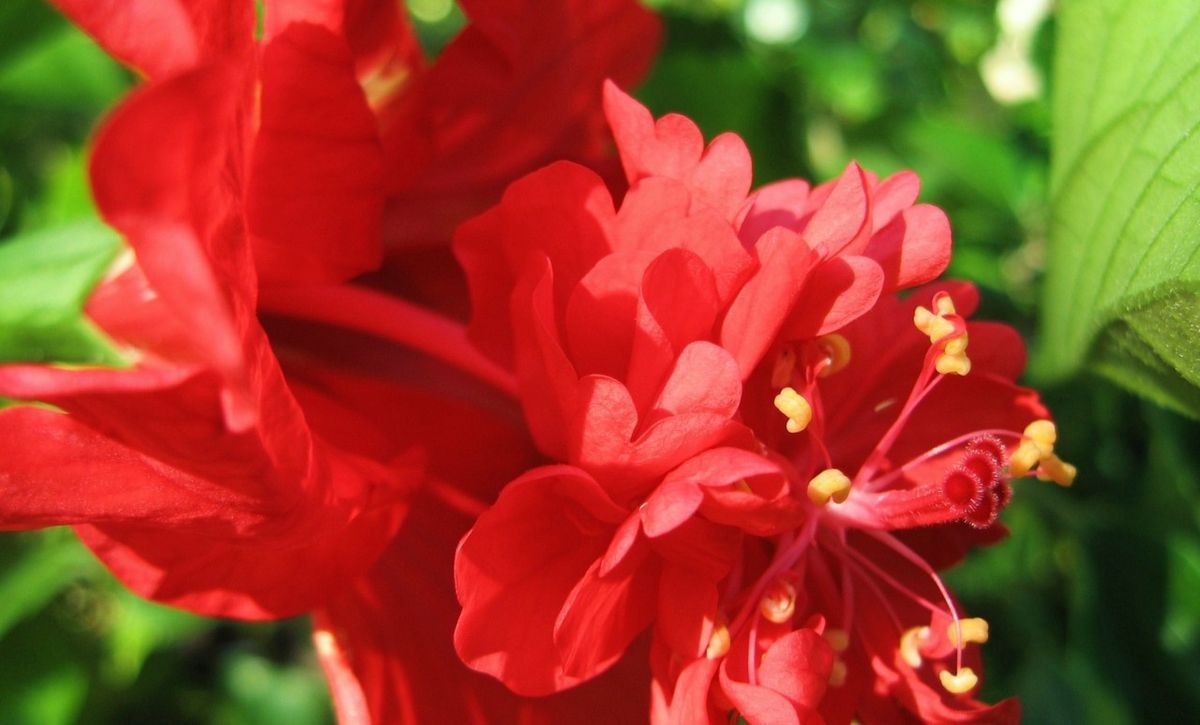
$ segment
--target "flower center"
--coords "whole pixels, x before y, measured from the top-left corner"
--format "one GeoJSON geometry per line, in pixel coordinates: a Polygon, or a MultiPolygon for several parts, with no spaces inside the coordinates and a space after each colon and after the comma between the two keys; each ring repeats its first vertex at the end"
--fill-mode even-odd
{"type": "MultiPolygon", "coordinates": [[[[1055,427],[1049,420],[1036,420],[1021,431],[985,427],[944,441],[896,467],[888,457],[920,406],[946,377],[971,374],[966,323],[947,292],[935,294],[932,309],[917,306],[912,324],[931,342],[909,395],[898,407],[894,420],[863,459],[852,478],[835,466],[826,443],[826,421],[818,381],[847,368],[852,354],[850,342],[840,334],[782,348],[769,372],[774,408],[785,417],[784,426],[789,435],[784,449],[797,450],[796,475],[812,475],[799,498],[807,494],[812,516],[799,530],[780,535],[773,560],[755,584],[730,628],[735,635],[749,624],[751,636],[757,629],[757,615],[770,622],[788,622],[798,612],[793,581],[825,592],[818,606],[830,620],[841,623],[845,649],[854,633],[855,585],[861,585],[858,596],[873,595],[895,624],[901,660],[916,671],[926,658],[939,659],[954,654],[954,670],[938,665],[937,678],[948,693],[963,694],[977,687],[978,677],[962,663],[965,646],[987,641],[987,622],[978,618],[962,618],[944,583],[929,563],[889,532],[962,521],[981,530],[992,526],[1013,495],[1008,479],[1032,476],[1070,486],[1076,470],[1054,455],[1055,427]],[[895,593],[929,611],[933,620],[948,622],[944,638],[924,624],[905,627],[881,587],[891,588],[895,593]],[[931,583],[940,595],[933,602],[903,583],[914,579],[894,570],[915,567],[916,580],[931,583]],[[899,556],[886,568],[868,554],[877,545],[899,556]],[[864,548],[847,537],[851,530],[861,531],[872,543],[864,548]],[[814,476],[815,460],[826,463],[814,476]],[[940,472],[931,476],[921,471],[931,468],[940,472]]],[[[845,680],[846,659],[839,656],[831,681],[835,685],[845,680]]],[[[896,406],[899,400],[888,400],[876,413],[896,406]]]]}

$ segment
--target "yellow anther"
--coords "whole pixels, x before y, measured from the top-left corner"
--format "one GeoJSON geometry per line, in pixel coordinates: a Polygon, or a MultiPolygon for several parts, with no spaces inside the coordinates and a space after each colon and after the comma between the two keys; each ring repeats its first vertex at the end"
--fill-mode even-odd
{"type": "Polygon", "coordinates": [[[923,307],[918,306],[914,312],[914,324],[922,332],[927,335],[933,344],[943,343],[942,352],[935,361],[935,368],[939,374],[954,374],[962,376],[968,374],[972,365],[966,354],[968,343],[967,332],[960,332],[955,336],[956,326],[947,316],[956,314],[955,306],[947,293],[940,293],[934,297],[935,312],[923,307]]]}
{"type": "Polygon", "coordinates": [[[1057,438],[1056,427],[1052,421],[1041,419],[1031,422],[1024,430],[1024,435],[1034,443],[1038,448],[1041,458],[1044,459],[1053,453],[1053,448],[1057,438]]]}
{"type": "Polygon", "coordinates": [[[840,653],[845,652],[849,645],[849,634],[843,629],[829,629],[824,633],[824,637],[835,652],[840,653]]]}
{"type": "Polygon", "coordinates": [[[943,687],[949,692],[955,694],[963,694],[969,692],[977,686],[978,682],[978,678],[970,667],[964,667],[956,673],[952,674],[948,670],[944,670],[939,674],[939,678],[943,687]]]}
{"type": "Polygon", "coordinates": [[[733,488],[741,492],[746,493],[753,493],[753,490],[745,479],[741,479],[733,484],[733,488]]]}
{"type": "Polygon", "coordinates": [[[968,374],[971,368],[971,360],[964,354],[950,355],[952,354],[942,354],[937,359],[935,363],[935,367],[938,373],[945,374],[953,374],[964,376],[968,374]]]}
{"type": "Polygon", "coordinates": [[[798,433],[804,430],[812,420],[813,414],[812,408],[808,401],[794,389],[790,387],[784,387],[774,399],[774,406],[789,419],[786,426],[789,433],[798,433]]]}
{"type": "Polygon", "coordinates": [[[796,354],[794,348],[790,345],[783,348],[776,359],[772,371],[771,384],[772,388],[782,388],[789,385],[792,380],[796,363],[796,354]]]}
{"type": "Polygon", "coordinates": [[[1073,481],[1076,471],[1074,467],[1063,462],[1054,455],[1054,447],[1057,437],[1056,426],[1051,420],[1039,419],[1028,424],[1024,430],[1022,441],[1014,452],[1010,461],[1010,475],[1015,477],[1024,475],[1038,465],[1038,477],[1042,480],[1052,480],[1064,486],[1069,486],[1073,481]]]}
{"type": "Polygon", "coordinates": [[[824,378],[842,370],[848,365],[851,359],[851,348],[848,340],[840,334],[830,334],[818,338],[816,342],[827,355],[828,364],[819,370],[818,377],[824,378]]]}
{"type": "Polygon", "coordinates": [[[1038,447],[1033,441],[1024,440],[1020,444],[1011,456],[1009,468],[1009,475],[1013,478],[1023,476],[1031,470],[1038,462],[1040,457],[1040,453],[1038,447]]]}
{"type": "Polygon", "coordinates": [[[919,668],[923,662],[919,649],[920,642],[926,640],[930,635],[929,627],[925,626],[911,627],[903,633],[900,639],[899,651],[905,662],[914,669],[919,668]]]}
{"type": "Polygon", "coordinates": [[[807,488],[808,496],[813,503],[819,506],[825,506],[831,499],[836,503],[843,503],[849,495],[851,490],[851,480],[839,470],[830,468],[821,472],[810,481],[807,488]]]}
{"type": "Polygon", "coordinates": [[[943,354],[954,356],[964,355],[966,351],[968,342],[968,334],[964,332],[963,334],[953,338],[947,342],[943,350],[943,354]]]}
{"type": "Polygon", "coordinates": [[[765,592],[760,602],[760,612],[764,618],[771,622],[781,624],[791,620],[795,612],[796,606],[796,589],[788,582],[779,578],[765,592]]]}
{"type": "Polygon", "coordinates": [[[1052,481],[1061,486],[1068,487],[1072,485],[1077,473],[1076,467],[1059,459],[1056,455],[1051,455],[1046,459],[1042,460],[1038,466],[1037,477],[1044,481],[1052,481]]]}
{"type": "Polygon", "coordinates": [[[839,658],[835,660],[832,666],[829,678],[829,684],[834,687],[838,687],[843,686],[847,678],[847,667],[844,661],[839,658]]]}
{"type": "Polygon", "coordinates": [[[713,660],[723,657],[729,652],[731,645],[731,636],[728,627],[722,622],[718,622],[714,627],[708,644],[705,651],[705,655],[709,660],[713,660]]]}
{"type": "MultiPolygon", "coordinates": [[[[988,639],[989,629],[987,621],[981,618],[966,618],[958,621],[961,628],[963,641],[967,643],[984,644],[988,639]]],[[[958,634],[958,629],[953,622],[947,626],[947,637],[955,647],[959,647],[958,634]]]]}
{"type": "Polygon", "coordinates": [[[954,324],[940,315],[937,315],[925,308],[918,306],[914,313],[914,324],[919,330],[930,338],[931,342],[935,342],[953,333],[955,328],[954,324]]]}

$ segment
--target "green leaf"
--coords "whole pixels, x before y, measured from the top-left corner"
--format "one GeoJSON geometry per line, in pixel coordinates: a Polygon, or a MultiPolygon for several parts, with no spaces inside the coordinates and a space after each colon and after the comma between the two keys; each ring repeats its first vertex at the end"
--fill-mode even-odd
{"type": "Polygon", "coordinates": [[[39,616],[8,634],[0,644],[7,652],[20,654],[0,660],[0,722],[18,725],[66,725],[79,721],[89,688],[88,674],[82,655],[64,642],[51,616],[39,616]]]}
{"type": "Polygon", "coordinates": [[[248,725],[254,723],[289,723],[297,725],[324,725],[329,719],[330,708],[326,689],[322,683],[319,668],[276,664],[260,656],[243,652],[229,654],[222,663],[222,676],[225,701],[217,721],[227,725],[248,725]]]}
{"type": "Polygon", "coordinates": [[[210,621],[187,612],[168,607],[139,598],[115,582],[110,581],[109,620],[106,642],[108,653],[106,672],[112,681],[128,686],[137,679],[146,661],[155,651],[193,638],[210,626],[210,621]]]}
{"type": "Polygon", "coordinates": [[[0,6],[0,63],[5,63],[27,47],[37,43],[43,36],[62,24],[62,20],[48,4],[42,0],[6,0],[0,6]]]}
{"type": "Polygon", "coordinates": [[[69,584],[84,575],[95,570],[95,563],[88,551],[67,531],[55,531],[39,536],[35,544],[21,551],[21,556],[12,562],[6,562],[0,573],[0,637],[26,617],[41,609],[69,584]]]}
{"type": "Polygon", "coordinates": [[[124,361],[103,334],[82,315],[82,308],[89,294],[120,249],[120,239],[112,230],[97,221],[87,221],[21,236],[0,244],[0,362],[15,361],[118,365],[124,361]]]}
{"type": "Polygon", "coordinates": [[[35,44],[30,45],[19,55],[6,62],[0,73],[0,107],[39,113],[71,111],[93,116],[111,105],[129,87],[129,77],[119,64],[83,32],[69,25],[64,24],[49,31],[35,44]]]}
{"type": "Polygon", "coordinates": [[[1056,379],[1074,372],[1090,360],[1098,371],[1144,395],[1187,414],[1200,418],[1200,359],[1194,345],[1200,323],[1200,103],[1200,4],[1187,0],[1146,3],[1135,0],[1068,0],[1062,4],[1055,82],[1054,130],[1051,179],[1052,210],[1042,340],[1036,361],[1038,374],[1056,379]]]}

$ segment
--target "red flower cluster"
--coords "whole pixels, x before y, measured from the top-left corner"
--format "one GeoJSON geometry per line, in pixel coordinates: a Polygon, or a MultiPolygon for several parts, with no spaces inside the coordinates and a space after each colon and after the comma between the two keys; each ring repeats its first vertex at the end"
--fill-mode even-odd
{"type": "Polygon", "coordinates": [[[653,714],[657,722],[724,721],[734,710],[751,722],[847,721],[853,716],[892,723],[906,710],[924,720],[1013,719],[1015,701],[989,708],[968,697],[977,684],[968,645],[987,639],[983,620],[964,618],[935,571],[959,558],[967,545],[998,539],[997,517],[1011,495],[1007,478],[1024,474],[1038,461],[1040,473],[1066,485],[1074,474],[1052,454],[1053,427],[1034,393],[1013,384],[1025,363],[1021,341],[1005,326],[964,321],[975,306],[975,291],[963,283],[920,288],[901,300],[894,291],[927,282],[944,270],[950,251],[949,227],[939,209],[914,203],[919,188],[911,172],[880,181],[853,164],[836,181],[811,189],[803,181],[785,181],[750,194],[750,159],[738,137],[723,134],[706,147],[696,126],[679,115],[654,121],[644,108],[609,84],[604,102],[630,186],[618,209],[600,177],[577,164],[556,163],[513,184],[497,207],[461,227],[455,245],[473,290],[472,340],[515,371],[527,420],[540,450],[559,464],[537,467],[510,483],[461,543],[454,565],[462,613],[454,637],[461,658],[522,694],[541,695],[571,687],[606,670],[648,629],[652,640],[653,714]]]}
{"type": "Polygon", "coordinates": [[[750,154],[732,133],[710,142],[683,116],[658,119],[616,87],[637,81],[650,61],[658,25],[634,0],[462,0],[470,25],[429,65],[393,0],[267,0],[259,39],[253,3],[207,0],[57,1],[66,12],[148,81],[104,123],[91,162],[99,210],[131,249],[89,300],[88,314],[130,360],[126,369],[0,365],[0,396],[35,403],[0,409],[0,528],[71,525],[116,575],[144,596],[205,614],[263,620],[312,611],[317,649],[343,722],[592,721],[725,722],[733,712],[752,723],[1014,719],[1015,701],[987,707],[972,698],[986,621],[966,617],[935,572],[1004,534],[996,519],[1010,498],[1009,478],[1033,475],[1068,485],[1075,471],[1053,455],[1054,428],[1036,394],[1013,383],[1025,364],[1021,340],[1005,326],[967,321],[977,296],[965,283],[929,284],[949,262],[950,228],[939,209],[915,203],[919,184],[911,172],[880,180],[855,165],[822,187],[791,179],[751,192],[750,154]],[[454,252],[466,275],[474,313],[468,329],[404,299],[406,293],[447,311],[457,308],[443,247],[460,221],[500,201],[456,230],[454,252]],[[626,178],[605,180],[606,115],[626,178]]]}

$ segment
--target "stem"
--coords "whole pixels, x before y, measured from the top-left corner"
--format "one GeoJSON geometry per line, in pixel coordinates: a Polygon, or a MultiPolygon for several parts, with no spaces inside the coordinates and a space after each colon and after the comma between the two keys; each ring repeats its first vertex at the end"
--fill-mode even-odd
{"type": "Polygon", "coordinates": [[[290,317],[331,324],[361,332],[420,351],[480,380],[513,398],[517,398],[517,385],[514,375],[480,353],[467,339],[464,326],[429,310],[396,297],[365,288],[347,285],[265,289],[260,295],[259,306],[261,310],[290,317]]]}

